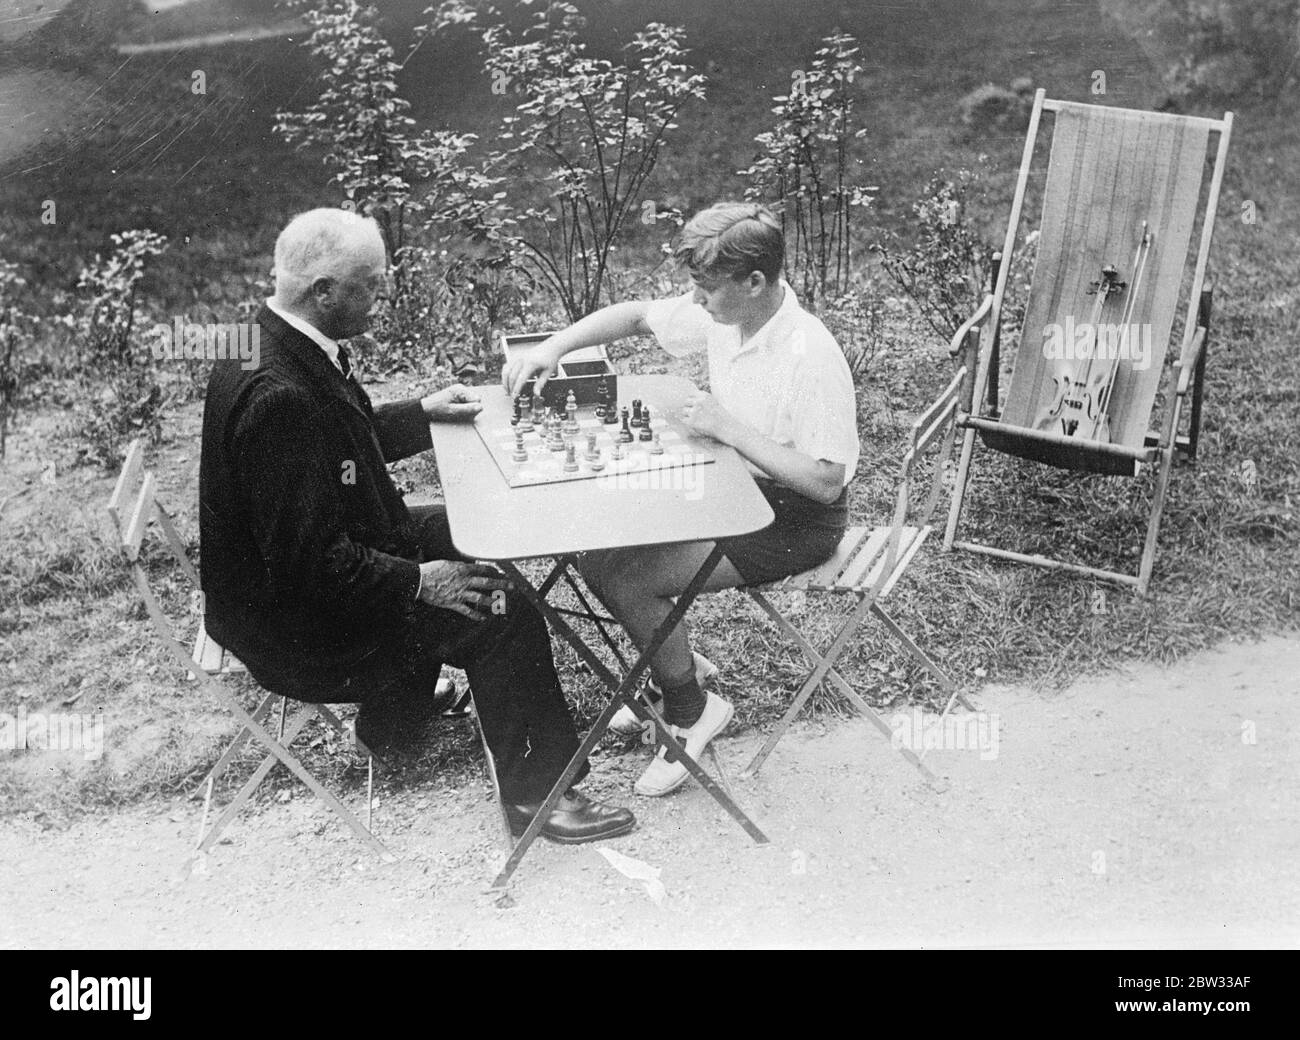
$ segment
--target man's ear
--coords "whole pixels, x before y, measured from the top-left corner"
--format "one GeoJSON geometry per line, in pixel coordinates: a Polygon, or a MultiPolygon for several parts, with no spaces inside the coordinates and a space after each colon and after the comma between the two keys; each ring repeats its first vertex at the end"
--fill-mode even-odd
{"type": "Polygon", "coordinates": [[[334,288],[334,280],[328,277],[322,276],[313,280],[311,284],[311,292],[313,296],[317,301],[322,303],[328,300],[332,293],[334,288]]]}
{"type": "Polygon", "coordinates": [[[768,281],[763,273],[759,271],[753,271],[748,275],[747,282],[747,288],[752,296],[760,296],[768,286],[768,281]]]}

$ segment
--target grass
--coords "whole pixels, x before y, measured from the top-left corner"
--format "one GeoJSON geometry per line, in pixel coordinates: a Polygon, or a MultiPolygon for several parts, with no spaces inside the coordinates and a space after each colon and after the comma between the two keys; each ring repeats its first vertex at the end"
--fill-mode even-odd
{"type": "MultiPolygon", "coordinates": [[[[964,555],[927,551],[891,598],[890,612],[972,691],[989,682],[1028,682],[1046,689],[1135,660],[1168,662],[1215,643],[1295,627],[1300,585],[1300,473],[1291,445],[1300,421],[1295,355],[1300,278],[1293,247],[1300,229],[1300,128],[1274,108],[1245,104],[1239,112],[1212,256],[1216,298],[1200,459],[1174,469],[1150,598],[1088,580],[964,555]],[[1258,204],[1255,225],[1237,219],[1245,200],[1258,204]],[[1242,480],[1247,461],[1258,476],[1253,487],[1242,480]]],[[[772,33],[778,4],[747,4],[752,21],[739,22],[713,5],[662,0],[653,4],[608,6],[596,15],[595,37],[605,47],[651,16],[685,22],[697,61],[710,70],[710,102],[689,112],[656,173],[655,197],[688,210],[742,190],[739,178],[770,102],[823,35],[839,24],[864,40],[862,177],[882,190],[859,246],[890,229],[905,233],[915,190],[937,169],[984,168],[979,225],[989,241],[1001,239],[1022,139],[1015,132],[976,136],[959,122],[957,100],[978,84],[1029,75],[1055,95],[1087,100],[1091,69],[1104,64],[1112,88],[1106,102],[1150,108],[1160,100],[1157,78],[1138,48],[1083,7],[1035,9],[989,0],[976,20],[966,4],[916,4],[901,10],[810,3],[795,28],[772,33]],[[936,29],[961,12],[960,34],[936,29]]],[[[287,153],[269,134],[269,115],[311,84],[295,48],[272,41],[201,54],[209,82],[224,85],[203,104],[186,94],[191,55],[137,58],[111,81],[112,67],[79,66],[101,90],[104,122],[0,172],[0,249],[44,288],[70,290],[82,260],[123,227],[147,226],[169,235],[173,246],[143,288],[154,316],[232,317],[265,272],[273,236],[287,214],[334,198],[314,157],[287,153]],[[60,200],[60,224],[33,232],[24,205],[47,196],[60,200]]],[[[50,818],[191,788],[214,759],[232,723],[176,674],[107,546],[100,516],[113,479],[89,470],[64,471],[58,400],[73,391],[51,379],[22,420],[0,474],[0,708],[103,710],[110,751],[100,763],[65,763],[52,775],[34,755],[0,762],[0,812],[45,812],[50,818]],[[52,458],[59,476],[52,487],[40,478],[52,458]]],[[[983,452],[965,528],[1010,548],[1134,568],[1152,481],[1078,477],[983,452]]],[[[909,421],[949,378],[944,345],[917,324],[895,324],[859,395],[863,459],[850,499],[854,523],[881,523],[892,506],[898,452],[909,421]]],[[[736,702],[739,727],[767,726],[802,678],[802,658],[739,593],[702,597],[689,619],[697,647],[723,666],[721,691],[736,702]]],[[[483,129],[492,102],[471,59],[433,49],[406,73],[420,115],[440,125],[483,129]]],[[[176,379],[164,441],[148,456],[197,558],[198,403],[185,379],[176,379]]],[[[846,677],[879,706],[934,700],[935,687],[870,624],[842,660],[846,677]]],[[[479,775],[481,751],[469,724],[442,726],[422,762],[384,776],[390,786],[461,782],[479,775]]],[[[309,729],[309,768],[355,790],[365,775],[326,735],[309,729]]],[[[596,682],[558,640],[556,658],[578,718],[589,722],[602,702],[596,682]]],[[[823,600],[785,597],[780,602],[824,646],[838,621],[823,600]]],[[[419,457],[394,467],[401,486],[428,496],[438,491],[436,462],[419,457]]],[[[150,566],[179,618],[187,609],[177,572],[151,556],[150,566]]],[[[620,345],[619,363],[634,370],[700,373],[620,345]]],[[[410,394],[418,374],[370,388],[377,399],[410,394]]],[[[656,248],[652,230],[622,252],[629,269],[656,248]]],[[[811,714],[842,714],[840,700],[818,693],[811,714]]],[[[278,769],[263,798],[297,785],[278,769]]],[[[234,785],[257,764],[250,754],[229,777],[234,785]]]]}

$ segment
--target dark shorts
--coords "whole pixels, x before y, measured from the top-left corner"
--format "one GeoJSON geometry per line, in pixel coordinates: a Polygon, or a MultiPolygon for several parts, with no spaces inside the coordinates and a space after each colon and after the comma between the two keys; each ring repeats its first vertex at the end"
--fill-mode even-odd
{"type": "Polygon", "coordinates": [[[727,558],[748,584],[754,585],[777,580],[817,566],[833,554],[848,525],[847,489],[831,504],[820,503],[764,478],[754,479],[776,516],[770,526],[756,533],[717,540],[727,558]]]}

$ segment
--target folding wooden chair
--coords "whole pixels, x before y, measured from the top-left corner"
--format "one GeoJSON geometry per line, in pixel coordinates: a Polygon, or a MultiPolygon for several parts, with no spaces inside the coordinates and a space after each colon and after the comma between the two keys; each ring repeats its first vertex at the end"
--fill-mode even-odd
{"type": "Polygon", "coordinates": [[[1047,100],[1041,88],[1036,94],[1006,236],[992,293],[953,339],[952,352],[961,355],[972,381],[956,423],[966,431],[943,546],[1091,576],[1148,589],[1170,472],[1175,455],[1196,458],[1211,301],[1206,269],[1233,118],[1230,111],[1220,120],[1047,100]],[[1012,551],[956,538],[969,481],[976,433],[988,448],[1057,467],[1094,474],[1135,477],[1143,464],[1158,466],[1142,556],[1137,575],[1012,551]],[[1007,282],[1042,112],[1055,113],[1036,260],[1020,344],[1005,403],[998,402],[1000,323],[1007,282]],[[1180,295],[1186,277],[1188,250],[1199,215],[1200,239],[1189,289],[1181,350],[1160,430],[1149,429],[1180,295]],[[1202,199],[1211,134],[1219,134],[1209,183],[1202,199]],[[1190,404],[1187,433],[1182,432],[1183,410],[1190,404]]]}
{"type": "Polygon", "coordinates": [[[291,752],[290,745],[310,720],[317,717],[350,740],[354,740],[337,716],[323,704],[306,704],[286,728],[286,698],[280,698],[278,735],[273,737],[265,725],[278,696],[268,693],[250,714],[219,678],[246,670],[207,635],[200,620],[192,652],[186,652],[187,642],[175,639],[173,627],[152,587],[139,555],[149,522],[156,520],[165,544],[190,583],[195,601],[202,604],[199,576],[186,555],[172,519],[157,499],[155,473],[143,469],[143,449],[140,440],[132,443],[107,508],[118,531],[121,553],[160,639],[186,671],[230,710],[243,727],[204,779],[205,805],[196,852],[207,852],[277,762],[282,763],[337,815],[359,839],[382,857],[391,856],[369,827],[372,806],[373,756],[358,740],[357,746],[368,758],[367,825],[316,779],[291,752]],[[209,829],[206,825],[213,786],[250,740],[266,747],[268,754],[209,829]]]}
{"type": "MultiPolygon", "coordinates": [[[[944,484],[944,461],[950,457],[955,431],[954,421],[966,375],[963,367],[936,401],[912,424],[901,468],[899,488],[892,523],[886,526],[849,528],[832,557],[816,568],[774,583],[744,588],[750,597],[802,651],[812,667],[781,720],[745,770],[748,775],[755,775],[818,685],[827,679],[890,741],[894,733],[878,712],[860,696],[834,666],[870,613],[876,617],[884,627],[922,667],[932,674],[948,696],[939,725],[958,699],[969,709],[973,710],[952,679],[898,626],[881,605],[909,567],[932,530],[929,524],[944,484]],[[792,591],[832,594],[857,600],[823,654],[769,601],[767,593],[792,591]],[[934,445],[938,445],[926,503],[912,525],[908,525],[914,475],[919,460],[934,445]]],[[[900,752],[933,784],[938,779],[911,749],[900,747],[900,752]]]]}

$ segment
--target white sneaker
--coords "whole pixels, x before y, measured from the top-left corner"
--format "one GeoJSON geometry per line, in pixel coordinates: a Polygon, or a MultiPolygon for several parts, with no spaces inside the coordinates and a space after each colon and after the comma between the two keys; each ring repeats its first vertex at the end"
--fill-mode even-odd
{"type": "MultiPolygon", "coordinates": [[[[608,728],[612,731],[628,737],[641,731],[641,721],[627,706],[623,706],[615,714],[608,728]]],[[[693,652],[695,679],[702,689],[718,674],[719,668],[701,654],[693,652]]],[[[661,713],[662,692],[652,678],[646,682],[647,689],[640,695],[661,713]]]]}
{"type": "MultiPolygon", "coordinates": [[[[703,714],[691,727],[671,727],[672,732],[689,756],[697,762],[711,740],[724,730],[734,714],[733,705],[710,691],[703,714]]],[[[664,748],[660,747],[659,752],[634,786],[635,793],[645,796],[654,797],[665,795],[681,786],[690,777],[686,766],[680,762],[666,761],[664,748]]]]}

